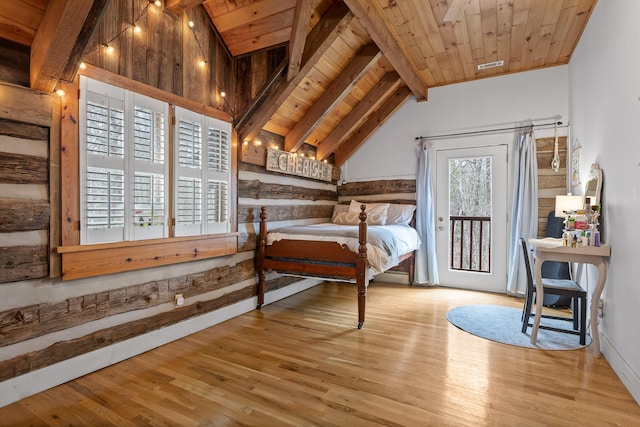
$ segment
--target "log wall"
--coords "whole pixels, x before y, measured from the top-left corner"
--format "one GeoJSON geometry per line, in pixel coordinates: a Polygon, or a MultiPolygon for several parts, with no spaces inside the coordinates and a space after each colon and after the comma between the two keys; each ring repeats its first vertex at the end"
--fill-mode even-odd
{"type": "Polygon", "coordinates": [[[49,230],[50,208],[48,183],[49,179],[49,131],[51,103],[49,96],[44,97],[17,86],[5,84],[0,89],[3,93],[0,97],[0,283],[45,277],[49,277],[49,230]],[[36,116],[32,114],[34,108],[40,111],[36,116]],[[48,109],[49,119],[45,118],[48,109]]]}
{"type": "MultiPolygon", "coordinates": [[[[127,340],[139,337],[173,324],[234,305],[245,307],[256,294],[254,259],[255,238],[241,241],[238,253],[230,256],[62,282],[56,275],[55,260],[50,254],[61,243],[60,175],[73,173],[60,163],[60,153],[68,149],[64,120],[78,120],[65,114],[56,95],[44,95],[19,86],[28,84],[28,55],[0,48],[0,71],[10,69],[11,73],[2,73],[0,78],[10,78],[8,82],[0,82],[0,337],[0,393],[6,380],[127,340]],[[175,306],[175,296],[179,292],[185,299],[184,307],[175,306]]],[[[82,60],[86,63],[194,102],[222,110],[233,116],[235,64],[209,25],[203,7],[199,6],[177,16],[158,10],[146,0],[111,0],[82,60]],[[136,20],[143,32],[137,34],[128,26],[136,20]],[[106,41],[115,48],[112,56],[102,47],[106,41]],[[198,67],[197,62],[204,57],[208,61],[204,68],[198,67]],[[190,19],[196,23],[193,31],[186,25],[190,19]],[[228,95],[225,100],[219,95],[223,89],[228,95]]],[[[335,203],[335,187],[317,187],[307,191],[304,179],[294,183],[274,177],[261,181],[259,172],[243,182],[243,194],[249,194],[256,206],[267,200],[282,202],[282,197],[290,197],[300,208],[282,208],[278,216],[291,218],[328,218],[331,208],[310,205],[335,203]],[[311,195],[311,199],[298,197],[299,194],[311,195]]],[[[287,286],[293,279],[275,277],[268,283],[271,289],[287,286]]],[[[246,225],[255,208],[246,203],[240,213],[246,225]]],[[[263,77],[252,78],[257,93],[263,77]]],[[[251,71],[260,69],[257,62],[251,71]]]]}
{"type": "MultiPolygon", "coordinates": [[[[256,237],[259,227],[259,214],[261,206],[266,206],[267,220],[269,229],[282,226],[326,222],[330,221],[334,206],[337,201],[337,181],[327,182],[299,177],[266,170],[264,165],[240,161],[239,166],[238,189],[238,228],[239,234],[238,251],[256,251],[256,237]]],[[[298,282],[300,279],[272,274],[267,277],[265,288],[267,292],[298,282]]],[[[259,137],[262,141],[267,141],[270,146],[282,150],[284,145],[284,137],[263,131],[259,137]]],[[[316,148],[308,146],[304,150],[313,150],[316,148]]],[[[261,152],[266,156],[266,150],[261,152]]]]}

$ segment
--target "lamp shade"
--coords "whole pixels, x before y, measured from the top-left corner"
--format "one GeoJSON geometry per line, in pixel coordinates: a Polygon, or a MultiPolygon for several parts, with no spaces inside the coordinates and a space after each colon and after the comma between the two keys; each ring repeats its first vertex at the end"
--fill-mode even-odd
{"type": "Polygon", "coordinates": [[[583,200],[583,196],[565,195],[557,195],[555,203],[555,217],[564,217],[567,213],[571,213],[584,208],[583,200]]]}

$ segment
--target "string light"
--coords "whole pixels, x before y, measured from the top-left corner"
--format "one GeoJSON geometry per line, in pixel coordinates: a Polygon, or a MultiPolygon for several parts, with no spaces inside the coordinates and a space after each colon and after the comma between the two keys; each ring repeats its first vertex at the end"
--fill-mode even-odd
{"type": "Polygon", "coordinates": [[[57,88],[56,93],[59,97],[63,97],[65,95],[65,91],[62,89],[58,89],[57,88]]]}
{"type": "Polygon", "coordinates": [[[207,62],[206,60],[200,60],[199,62],[199,66],[202,68],[204,68],[206,66],[207,62]]]}
{"type": "MultiPolygon", "coordinates": [[[[203,58],[206,58],[207,56],[204,51],[198,38],[194,29],[195,23],[194,25],[194,21],[190,20],[188,22],[188,27],[191,28],[193,36],[200,51],[203,58]]],[[[202,60],[201,62],[200,60],[200,66],[203,67],[206,65],[206,60],[202,60]]]]}
{"type": "Polygon", "coordinates": [[[79,69],[85,70],[86,68],[87,67],[85,62],[81,62],[79,67],[81,68],[79,69]]]}
{"type": "Polygon", "coordinates": [[[224,98],[226,97],[226,92],[222,91],[221,90],[220,95],[223,99],[224,98]]]}
{"type": "Polygon", "coordinates": [[[159,8],[162,7],[162,3],[161,0],[155,0],[154,3],[155,6],[159,8]]]}
{"type": "MultiPolygon", "coordinates": [[[[144,8],[133,22],[133,23],[128,25],[121,31],[105,43],[100,44],[96,46],[92,49],[85,53],[87,54],[103,46],[107,52],[107,53],[111,54],[115,51],[111,44],[129,29],[131,28],[134,33],[140,33],[142,29],[136,24],[148,11],[151,5],[155,4],[153,0],[151,0],[144,8]]],[[[162,3],[158,0],[156,1],[161,5],[162,3]]],[[[132,16],[135,12],[132,10],[132,16]]],[[[132,4],[132,8],[133,10],[133,2],[132,4]]]]}

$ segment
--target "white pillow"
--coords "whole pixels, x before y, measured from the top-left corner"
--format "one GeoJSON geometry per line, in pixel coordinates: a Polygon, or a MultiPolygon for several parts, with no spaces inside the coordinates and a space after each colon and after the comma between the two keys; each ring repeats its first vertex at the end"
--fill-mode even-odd
{"type": "Polygon", "coordinates": [[[390,204],[387,212],[386,225],[409,225],[413,217],[413,214],[416,208],[416,205],[406,204],[390,204]]]}
{"type": "Polygon", "coordinates": [[[387,212],[389,207],[389,203],[366,203],[351,200],[348,211],[360,213],[361,211],[361,205],[365,204],[366,206],[365,212],[369,215],[380,215],[382,223],[378,225],[386,225],[387,212]]]}
{"type": "MultiPolygon", "coordinates": [[[[339,212],[335,217],[332,222],[335,224],[344,225],[358,225],[360,222],[359,215],[361,214],[354,212],[339,212]]],[[[382,216],[378,214],[368,214],[366,222],[369,225],[384,225],[384,220],[382,216]]]]}

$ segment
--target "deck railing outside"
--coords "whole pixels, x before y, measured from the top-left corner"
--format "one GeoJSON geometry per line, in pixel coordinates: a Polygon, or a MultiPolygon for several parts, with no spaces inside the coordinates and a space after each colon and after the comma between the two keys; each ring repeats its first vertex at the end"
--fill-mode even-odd
{"type": "Polygon", "coordinates": [[[491,260],[491,217],[469,216],[450,216],[450,255],[449,257],[450,269],[477,272],[490,272],[491,260]]]}

